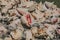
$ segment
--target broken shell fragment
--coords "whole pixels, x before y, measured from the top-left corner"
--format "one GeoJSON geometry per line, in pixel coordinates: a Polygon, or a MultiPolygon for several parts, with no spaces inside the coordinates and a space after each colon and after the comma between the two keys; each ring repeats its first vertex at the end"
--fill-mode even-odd
{"type": "Polygon", "coordinates": [[[11,34],[14,39],[18,39],[22,37],[22,31],[20,30],[16,30],[12,32],[11,33],[11,34]]]}

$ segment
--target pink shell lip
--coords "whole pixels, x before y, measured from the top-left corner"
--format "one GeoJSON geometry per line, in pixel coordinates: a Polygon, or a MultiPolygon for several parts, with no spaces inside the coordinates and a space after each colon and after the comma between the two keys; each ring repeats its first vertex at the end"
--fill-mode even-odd
{"type": "Polygon", "coordinates": [[[58,28],[57,33],[60,34],[60,29],[59,30],[58,28]]]}
{"type": "Polygon", "coordinates": [[[30,15],[28,15],[30,14],[26,15],[26,18],[28,22],[28,24],[31,24],[32,22],[30,15]]]}

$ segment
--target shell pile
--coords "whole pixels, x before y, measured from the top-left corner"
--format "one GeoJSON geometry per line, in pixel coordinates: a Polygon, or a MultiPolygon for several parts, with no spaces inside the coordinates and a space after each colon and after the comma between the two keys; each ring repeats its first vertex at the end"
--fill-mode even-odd
{"type": "Polygon", "coordinates": [[[0,40],[35,40],[44,39],[45,40],[52,39],[56,38],[57,34],[60,35],[60,8],[57,7],[54,3],[55,2],[49,2],[45,1],[43,4],[42,2],[38,3],[34,1],[26,0],[0,0],[0,40]]]}

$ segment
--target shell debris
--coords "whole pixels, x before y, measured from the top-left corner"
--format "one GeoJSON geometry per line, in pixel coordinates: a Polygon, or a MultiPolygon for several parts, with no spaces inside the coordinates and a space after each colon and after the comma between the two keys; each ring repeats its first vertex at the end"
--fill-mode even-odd
{"type": "Polygon", "coordinates": [[[33,0],[32,1],[28,0],[0,0],[0,40],[34,40],[47,39],[45,40],[50,39],[58,38],[56,37],[60,35],[60,8],[56,7],[58,6],[53,3],[55,2],[51,2],[45,1],[44,3],[42,2],[38,3],[33,0]]]}

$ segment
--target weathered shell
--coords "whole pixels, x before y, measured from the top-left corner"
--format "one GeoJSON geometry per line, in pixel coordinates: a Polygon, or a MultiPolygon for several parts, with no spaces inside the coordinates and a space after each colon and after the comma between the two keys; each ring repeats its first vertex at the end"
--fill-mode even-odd
{"type": "Polygon", "coordinates": [[[11,37],[7,37],[3,40],[12,40],[12,38],[11,37]]]}
{"type": "Polygon", "coordinates": [[[12,32],[11,33],[12,37],[15,39],[19,39],[20,38],[21,40],[22,35],[22,31],[17,29],[18,30],[16,30],[12,32]]]}
{"type": "Polygon", "coordinates": [[[26,40],[31,40],[33,38],[32,35],[31,30],[26,30],[28,31],[25,31],[26,36],[26,40]]]}

